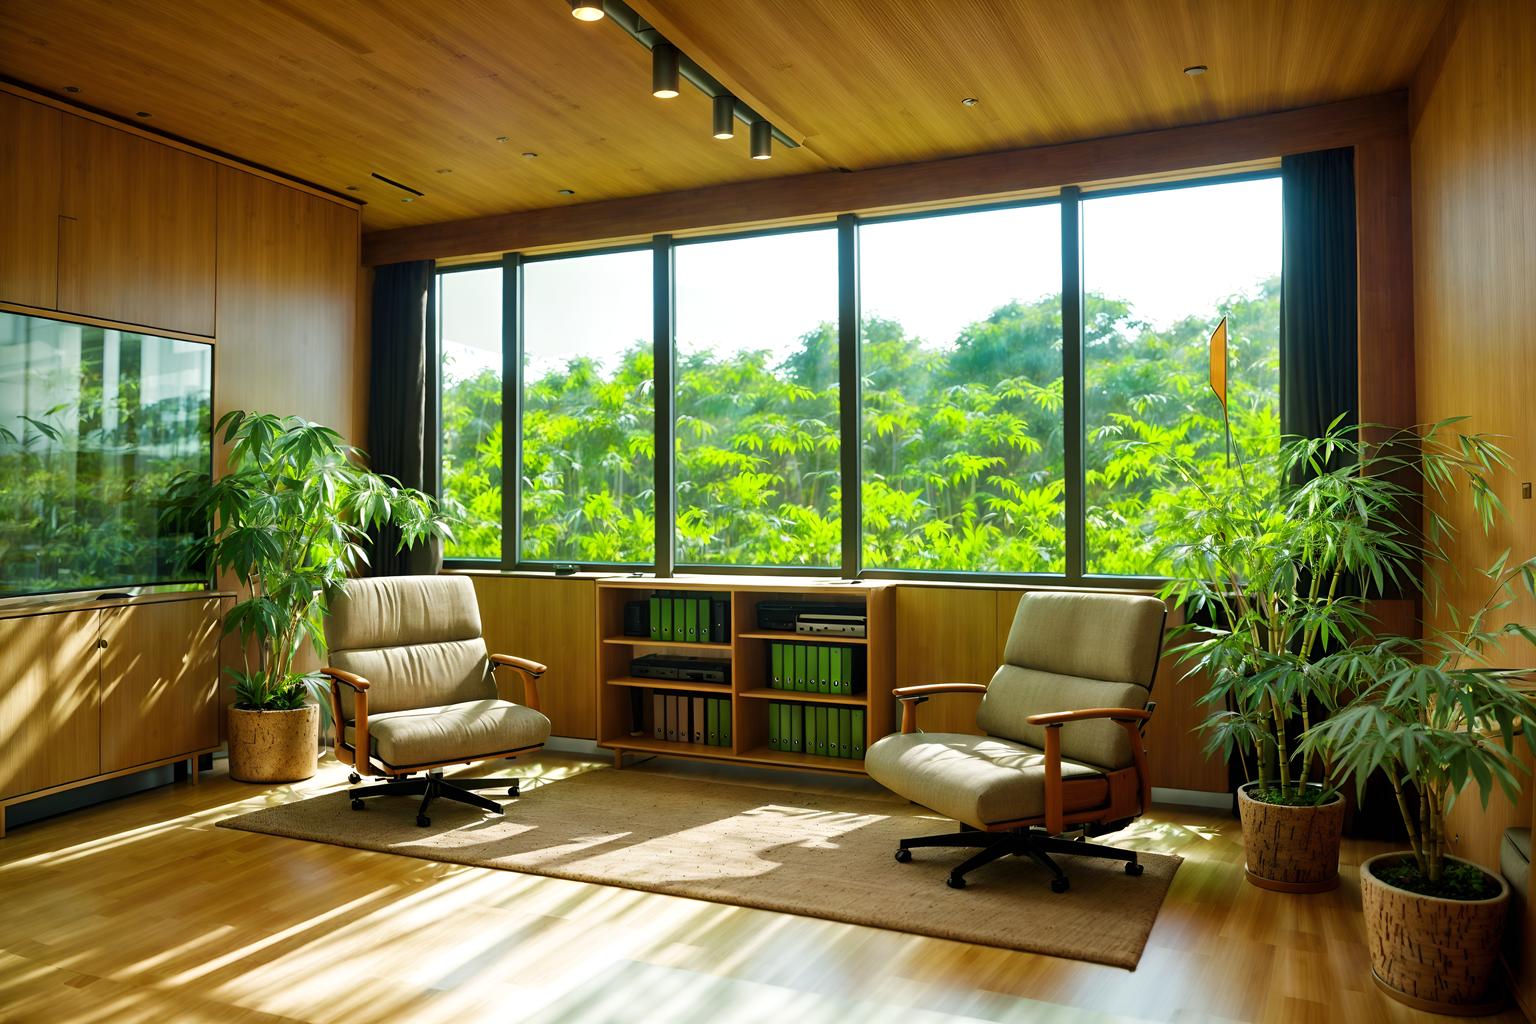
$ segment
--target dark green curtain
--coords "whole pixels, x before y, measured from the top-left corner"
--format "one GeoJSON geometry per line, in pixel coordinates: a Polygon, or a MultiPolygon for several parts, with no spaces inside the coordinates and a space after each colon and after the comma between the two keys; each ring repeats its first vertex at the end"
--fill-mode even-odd
{"type": "Polygon", "coordinates": [[[1280,415],[1283,436],[1320,437],[1338,416],[1352,426],[1358,422],[1358,349],[1356,220],[1353,149],[1349,147],[1285,156],[1281,166],[1283,201],[1283,253],[1280,316],[1280,415]]]}
{"type": "MultiPolygon", "coordinates": [[[[431,313],[435,265],[431,260],[406,262],[376,268],[372,297],[368,451],[372,469],[407,486],[435,493],[438,467],[436,450],[429,450],[437,416],[437,345],[431,313]]],[[[420,549],[398,551],[399,532],[391,526],[377,531],[371,553],[373,575],[386,576],[435,571],[441,553],[420,549]]]]}

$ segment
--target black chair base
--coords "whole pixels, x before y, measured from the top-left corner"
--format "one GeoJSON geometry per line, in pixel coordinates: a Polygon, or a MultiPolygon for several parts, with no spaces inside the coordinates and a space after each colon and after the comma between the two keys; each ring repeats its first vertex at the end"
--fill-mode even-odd
{"type": "MultiPolygon", "coordinates": [[[[504,806],[474,791],[489,789],[506,789],[508,797],[519,797],[520,779],[494,778],[446,779],[440,768],[415,777],[400,778],[392,781],[355,788],[348,790],[352,809],[358,811],[365,810],[364,798],[382,795],[422,795],[422,800],[417,813],[416,824],[420,827],[430,827],[431,821],[426,812],[433,801],[440,798],[476,807],[494,814],[504,814],[504,806]]],[[[349,778],[354,783],[361,780],[354,772],[349,778]]]]}
{"type": "Polygon", "coordinates": [[[953,869],[946,880],[951,888],[964,889],[966,875],[982,866],[1011,855],[1032,859],[1051,872],[1050,888],[1057,893],[1066,893],[1070,887],[1069,877],[1050,854],[1085,856],[1124,862],[1126,875],[1140,876],[1144,870],[1135,852],[1087,842],[1082,839],[1073,840],[1050,836],[1042,828],[1020,829],[1003,832],[986,832],[963,824],[959,832],[902,839],[894,859],[905,864],[912,860],[911,849],[932,847],[955,848],[980,848],[979,852],[953,869]]]}

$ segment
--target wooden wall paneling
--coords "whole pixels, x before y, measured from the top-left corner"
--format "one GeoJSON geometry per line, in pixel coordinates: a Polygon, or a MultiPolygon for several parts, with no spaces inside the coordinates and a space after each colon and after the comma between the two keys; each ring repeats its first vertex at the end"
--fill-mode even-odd
{"type": "Polygon", "coordinates": [[[0,94],[0,137],[6,141],[0,148],[0,287],[0,300],[51,310],[57,304],[59,214],[63,115],[54,109],[6,94],[0,94]]]}
{"type": "Polygon", "coordinates": [[[118,607],[102,611],[101,690],[100,717],[101,771],[110,772],[175,756],[179,753],[216,746],[219,742],[220,622],[222,600],[215,599],[118,607]]]}
{"type": "Polygon", "coordinates": [[[1363,422],[1402,428],[1416,423],[1413,302],[1413,264],[1409,142],[1405,117],[1402,131],[1359,142],[1355,148],[1358,270],[1359,419],[1363,422]]]}
{"type": "MultiPolygon", "coordinates": [[[[1209,679],[1202,673],[1188,674],[1188,667],[1170,649],[1185,641],[1170,642],[1165,638],[1164,654],[1160,660],[1152,691],[1157,707],[1146,729],[1148,760],[1155,787],[1224,794],[1231,789],[1226,764],[1218,757],[1207,756],[1204,749],[1205,736],[1196,730],[1208,713],[1208,708],[1199,702],[1209,688],[1209,679]]],[[[1183,622],[1182,614],[1175,608],[1169,612],[1166,629],[1171,631],[1183,622]]]]}
{"type": "Polygon", "coordinates": [[[134,324],[212,336],[215,329],[214,267],[216,198],[215,165],[202,158],[83,118],[67,117],[63,126],[63,169],[59,227],[58,308],[134,324]]]}
{"type": "Polygon", "coordinates": [[[1319,106],[1218,122],[1076,142],[846,172],[824,172],[533,210],[370,233],[364,241],[364,261],[371,265],[421,258],[440,258],[593,243],[746,224],[832,216],[844,212],[872,212],[915,205],[1048,192],[1064,185],[1093,183],[1207,167],[1219,167],[1298,152],[1349,145],[1402,131],[1407,104],[1404,93],[1393,93],[1319,106]]]}
{"type": "MultiPolygon", "coordinates": [[[[895,598],[896,647],[895,686],[951,682],[988,684],[1001,662],[996,628],[998,592],[986,589],[919,586],[897,586],[895,598]]],[[[979,734],[975,719],[980,697],[951,693],[932,698],[919,709],[919,725],[925,732],[955,732],[979,734]]]]}
{"type": "MultiPolygon", "coordinates": [[[[597,636],[596,585],[592,579],[532,579],[511,577],[473,576],[484,632],[489,651],[526,657],[546,664],[549,669],[538,685],[543,712],[551,719],[553,735],[586,739],[597,739],[597,636]]],[[[510,700],[523,700],[522,687],[515,673],[503,672],[502,685],[511,689],[510,700]]]]}
{"type": "Polygon", "coordinates": [[[358,220],[354,209],[227,167],[218,167],[218,350],[215,361],[215,416],[233,409],[301,415],[334,427],[355,443],[363,444],[367,421],[359,390],[367,360],[359,330],[358,220]]]}
{"type": "Polygon", "coordinates": [[[0,799],[67,783],[99,773],[98,657],[99,611],[90,610],[0,620],[0,799]]]}

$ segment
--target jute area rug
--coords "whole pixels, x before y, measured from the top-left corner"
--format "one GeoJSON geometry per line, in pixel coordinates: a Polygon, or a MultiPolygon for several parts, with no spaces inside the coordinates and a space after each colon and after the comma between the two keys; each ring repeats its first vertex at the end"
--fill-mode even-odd
{"type": "Polygon", "coordinates": [[[335,792],[226,819],[222,827],[440,861],[611,885],[1057,956],[1135,969],[1181,857],[1143,852],[1144,875],[1128,877],[1118,863],[1071,857],[1061,859],[1073,883],[1068,894],[1051,893],[1045,870],[1021,858],[1009,858],[972,874],[964,891],[945,886],[948,869],[970,854],[961,850],[915,850],[912,862],[900,865],[893,856],[900,838],[955,830],[954,823],[901,801],[821,794],[628,770],[598,769],[565,778],[524,780],[521,798],[506,801],[506,815],[498,818],[445,800],[433,804],[429,829],[415,826],[416,798],[377,797],[361,812],[352,811],[345,792],[335,792]]]}

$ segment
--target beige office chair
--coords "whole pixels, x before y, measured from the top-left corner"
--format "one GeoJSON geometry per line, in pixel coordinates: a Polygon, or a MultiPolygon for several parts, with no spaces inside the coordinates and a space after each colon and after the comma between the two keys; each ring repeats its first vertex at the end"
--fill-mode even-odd
{"type": "Polygon", "coordinates": [[[413,576],[350,580],[330,603],[325,628],[331,664],[322,671],[331,681],[336,757],[354,766],[350,781],[357,784],[364,774],[391,779],[387,782],[350,789],[351,808],[364,810],[364,798],[383,794],[422,795],[416,824],[429,827],[428,807],[440,797],[501,814],[504,808],[474,790],[506,787],[509,797],[519,795],[518,779],[444,779],[444,766],[511,757],[537,750],[550,735],[550,722],[538,709],[537,679],[546,671],[542,664],[507,655],[487,654],[473,584],[464,576],[413,576]],[[503,665],[519,673],[525,682],[527,706],[500,699],[494,671],[503,665]],[[341,699],[343,685],[353,692],[350,707],[341,699]]]}
{"type": "Polygon", "coordinates": [[[1050,854],[1083,855],[1124,861],[1127,875],[1143,873],[1134,852],[1059,837],[1071,825],[1091,836],[1118,830],[1145,811],[1150,803],[1150,781],[1140,729],[1155,705],[1148,698],[1160,655],[1166,610],[1157,598],[1130,595],[1033,592],[1022,597],[1005,646],[1005,661],[988,684],[941,684],[904,687],[893,691],[903,704],[902,731],[873,743],[864,762],[869,776],[896,793],[962,823],[959,832],[901,840],[895,859],[910,862],[912,849],[926,847],[982,848],[950,872],[948,885],[964,889],[967,873],[1008,855],[1028,856],[1052,872],[1051,888],[1059,893],[1069,889],[1069,878],[1050,854]],[[949,692],[983,693],[976,723],[986,735],[918,732],[917,707],[931,696],[949,692]]]}

